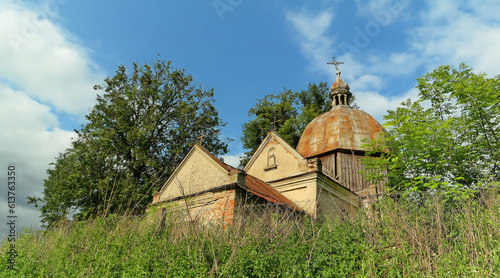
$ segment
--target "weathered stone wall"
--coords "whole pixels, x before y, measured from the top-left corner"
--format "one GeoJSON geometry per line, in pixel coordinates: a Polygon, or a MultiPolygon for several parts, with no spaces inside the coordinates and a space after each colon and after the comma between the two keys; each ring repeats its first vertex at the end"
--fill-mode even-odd
{"type": "Polygon", "coordinates": [[[237,204],[236,192],[242,189],[232,187],[234,188],[222,189],[212,192],[208,192],[190,197],[169,202],[165,202],[154,206],[158,214],[165,213],[166,217],[174,217],[178,220],[187,221],[194,221],[204,223],[224,224],[223,225],[232,223],[234,216],[234,209],[237,204]]]}

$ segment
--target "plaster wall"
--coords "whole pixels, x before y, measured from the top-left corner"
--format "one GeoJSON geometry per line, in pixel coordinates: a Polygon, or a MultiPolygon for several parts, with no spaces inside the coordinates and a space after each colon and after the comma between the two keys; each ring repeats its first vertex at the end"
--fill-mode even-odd
{"type": "Polygon", "coordinates": [[[257,157],[249,169],[247,169],[247,173],[267,182],[268,181],[274,180],[301,173],[308,171],[308,165],[292,153],[275,139],[273,137],[266,145],[260,153],[256,153],[257,157]]]}
{"type": "Polygon", "coordinates": [[[316,204],[317,200],[316,181],[317,173],[312,172],[300,175],[293,176],[288,178],[269,182],[270,185],[301,208],[311,215],[316,216],[316,204]]]}
{"type": "Polygon", "coordinates": [[[195,148],[188,158],[184,159],[183,163],[173,175],[169,179],[164,189],[160,194],[158,201],[169,200],[178,197],[185,196],[223,185],[228,183],[229,174],[211,159],[206,156],[203,152],[195,148]]]}

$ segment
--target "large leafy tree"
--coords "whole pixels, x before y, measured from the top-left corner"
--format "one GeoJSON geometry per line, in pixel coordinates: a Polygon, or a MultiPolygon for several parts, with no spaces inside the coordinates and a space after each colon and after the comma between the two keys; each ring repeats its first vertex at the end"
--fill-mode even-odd
{"type": "Polygon", "coordinates": [[[500,177],[500,76],[489,78],[484,74],[475,72],[462,63],[458,69],[448,66],[442,66],[418,79],[419,99],[414,102],[408,100],[395,110],[391,111],[384,117],[389,128],[389,136],[385,138],[386,144],[392,151],[391,155],[380,161],[370,161],[379,164],[370,166],[389,167],[389,180],[392,188],[405,192],[443,192],[447,198],[459,198],[468,197],[476,190],[487,184],[498,181],[500,177]]]}
{"type": "Polygon", "coordinates": [[[329,97],[329,91],[326,81],[319,84],[309,84],[308,88],[299,92],[295,92],[285,89],[278,94],[274,94],[266,95],[263,99],[259,100],[255,106],[249,110],[248,115],[253,118],[243,125],[243,134],[242,141],[244,148],[248,150],[240,162],[240,166],[244,166],[251,156],[256,150],[270,131],[274,129],[278,134],[292,146],[296,146],[307,124],[317,116],[331,109],[331,101],[329,97]]]}
{"type": "Polygon", "coordinates": [[[205,90],[193,83],[193,78],[182,70],[172,70],[170,62],[159,61],[151,65],[138,65],[134,63],[132,71],[128,74],[125,66],[120,66],[113,77],[106,78],[103,85],[97,85],[93,88],[104,93],[97,96],[97,103],[86,117],[88,123],[76,131],[77,137],[72,146],[59,156],[53,166],[48,171],[49,176],[45,181],[43,199],[30,198],[32,202],[43,202],[41,209],[43,221],[52,224],[66,217],[72,211],[78,213],[73,217],[80,219],[92,217],[103,212],[122,212],[126,210],[140,213],[151,200],[152,193],[156,190],[197,140],[198,136],[205,135],[202,145],[218,156],[227,152],[227,140],[221,140],[221,127],[225,125],[218,116],[218,111],[214,108],[213,89],[205,90]]]}

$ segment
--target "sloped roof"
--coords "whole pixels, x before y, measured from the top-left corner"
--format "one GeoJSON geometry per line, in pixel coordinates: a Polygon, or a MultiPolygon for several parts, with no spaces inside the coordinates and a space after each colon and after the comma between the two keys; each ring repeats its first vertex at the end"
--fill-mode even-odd
{"type": "Polygon", "coordinates": [[[264,139],[258,148],[254,153],[246,165],[245,164],[244,171],[248,172],[256,160],[265,148],[268,143],[273,139],[275,140],[285,148],[291,154],[304,163],[307,163],[305,159],[296,149],[291,146],[278,134],[274,131],[270,131],[266,137],[264,139]]]}
{"type": "Polygon", "coordinates": [[[228,171],[233,171],[237,170],[237,169],[223,162],[216,157],[216,156],[209,152],[209,151],[199,144],[196,144],[197,147],[204,152],[217,163],[221,166],[228,171]]]}
{"type": "Polygon", "coordinates": [[[268,201],[275,203],[284,205],[290,208],[299,211],[303,210],[295,204],[290,200],[275,189],[265,182],[251,175],[247,175],[245,179],[245,185],[236,184],[240,187],[268,201]]]}
{"type": "MultiPolygon", "coordinates": [[[[302,211],[302,209],[296,205],[290,200],[280,193],[275,189],[265,182],[251,175],[246,174],[245,179],[244,185],[242,184],[236,183],[237,186],[258,196],[268,201],[279,204],[284,205],[290,208],[298,211],[302,211]]],[[[193,148],[197,148],[202,151],[216,163],[224,169],[228,171],[228,174],[235,173],[241,173],[241,171],[225,163],[220,160],[206,149],[197,143],[193,148]]],[[[208,190],[204,190],[203,192],[198,192],[198,194],[202,194],[209,191],[216,190],[223,188],[219,185],[212,188],[208,190]]],[[[181,167],[182,163],[177,167],[177,168],[181,167]]],[[[183,158],[188,160],[188,157],[183,158]]],[[[168,201],[173,201],[171,200],[165,200],[168,201]]]]}
{"type": "MultiPolygon", "coordinates": [[[[236,184],[241,188],[250,192],[266,200],[271,202],[285,205],[293,209],[301,210],[298,206],[275,189],[265,182],[251,175],[247,174],[245,178],[245,185],[236,184]]],[[[213,159],[217,163],[229,171],[234,171],[241,172],[241,171],[221,161],[207,150],[200,145],[196,145],[213,159]]]]}
{"type": "Polygon", "coordinates": [[[331,111],[321,114],[309,123],[305,129],[301,137],[297,146],[297,151],[303,156],[307,158],[322,155],[331,151],[339,149],[348,150],[364,151],[362,145],[366,143],[364,140],[380,139],[386,131],[372,116],[362,110],[354,109],[344,105],[332,107],[331,111]]]}

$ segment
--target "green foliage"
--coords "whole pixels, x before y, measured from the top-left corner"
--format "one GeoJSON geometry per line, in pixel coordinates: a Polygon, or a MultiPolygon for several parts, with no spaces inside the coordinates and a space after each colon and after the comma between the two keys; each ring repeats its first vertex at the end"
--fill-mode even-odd
{"type": "MultiPolygon", "coordinates": [[[[395,110],[389,111],[384,118],[390,134],[384,139],[386,144],[383,148],[391,149],[391,155],[383,157],[373,169],[380,169],[385,167],[390,170],[388,177],[392,188],[399,191],[410,192],[444,192],[447,198],[469,198],[479,188],[500,178],[500,126],[498,122],[500,115],[500,77],[488,78],[483,74],[475,74],[463,63],[458,70],[448,66],[442,66],[418,79],[419,99],[415,103],[408,100],[395,110]]],[[[379,178],[375,173],[374,178],[379,178]]]]}
{"type": "Polygon", "coordinates": [[[240,163],[240,166],[244,166],[251,156],[256,150],[270,131],[274,129],[280,136],[292,146],[296,146],[307,124],[319,115],[331,109],[331,102],[329,96],[329,91],[326,81],[319,84],[309,84],[308,89],[300,92],[294,92],[285,88],[284,91],[276,95],[273,94],[267,95],[263,99],[259,100],[255,107],[251,108],[248,113],[252,119],[243,125],[243,131],[242,142],[245,149],[249,150],[240,163]]]}
{"type": "Polygon", "coordinates": [[[411,201],[385,199],[344,221],[324,217],[320,222],[307,216],[287,215],[278,218],[269,216],[275,214],[276,210],[271,210],[260,217],[237,217],[231,226],[206,226],[190,223],[171,217],[163,224],[153,214],[146,218],[113,216],[99,217],[93,220],[65,223],[43,231],[27,231],[16,239],[16,270],[7,269],[7,249],[10,243],[5,240],[0,248],[0,277],[245,277],[479,277],[498,276],[500,272],[500,199],[498,186],[489,192],[484,192],[476,199],[446,202],[438,198],[429,198],[418,204],[411,201]]]}
{"type": "Polygon", "coordinates": [[[71,211],[76,212],[75,219],[87,219],[104,212],[122,212],[129,209],[140,214],[146,205],[151,202],[152,194],[159,186],[158,180],[166,178],[196,141],[196,137],[205,134],[203,145],[215,155],[227,153],[227,141],[220,140],[222,123],[214,106],[213,90],[204,90],[193,83],[193,78],[182,70],[171,70],[170,62],[159,61],[154,64],[140,66],[134,63],[132,72],[127,73],[125,66],[120,66],[113,77],[106,77],[104,85],[97,85],[93,88],[102,92],[97,98],[97,103],[86,117],[88,123],[75,132],[78,136],[69,149],[59,156],[53,166],[47,171],[49,176],[45,181],[44,199],[29,198],[31,203],[39,201],[45,204],[41,207],[43,222],[51,225],[66,217],[71,211]]]}

